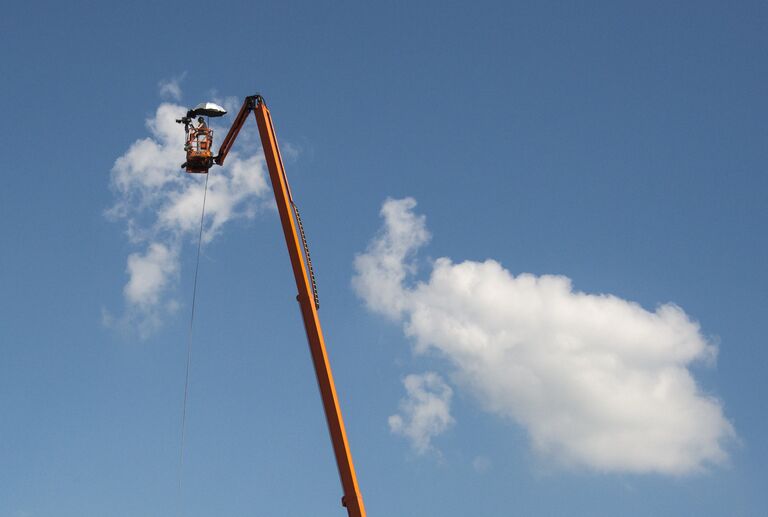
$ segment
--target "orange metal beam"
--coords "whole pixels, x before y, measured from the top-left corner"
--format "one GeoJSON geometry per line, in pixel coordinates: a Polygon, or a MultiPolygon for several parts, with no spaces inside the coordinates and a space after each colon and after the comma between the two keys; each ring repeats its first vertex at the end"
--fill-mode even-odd
{"type": "Polygon", "coordinates": [[[257,100],[260,96],[251,96],[246,98],[233,123],[223,141],[220,147],[219,152],[214,161],[219,165],[223,165],[225,159],[229,151],[247,118],[250,111],[254,109],[257,100]]]}
{"type": "MultiPolygon", "coordinates": [[[[301,245],[298,234],[293,203],[269,110],[261,97],[256,96],[254,109],[266,161],[293,270],[298,291],[297,299],[299,303],[331,439],[344,493],[341,504],[347,508],[349,517],[366,517],[366,512],[359,488],[333,379],[330,365],[301,245]]],[[[234,125],[235,131],[231,138],[226,139],[227,145],[222,155],[220,151],[221,163],[244,121],[241,110],[234,125]]]]}

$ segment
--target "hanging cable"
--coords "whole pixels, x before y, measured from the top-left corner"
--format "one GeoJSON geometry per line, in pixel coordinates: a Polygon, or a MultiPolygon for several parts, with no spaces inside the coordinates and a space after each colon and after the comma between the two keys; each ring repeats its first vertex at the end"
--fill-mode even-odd
{"type": "Polygon", "coordinates": [[[181,517],[182,514],[182,477],[184,453],[187,403],[188,397],[191,359],[193,328],[196,304],[196,294],[199,268],[203,229],[208,183],[209,173],[206,174],[200,223],[195,270],[194,277],[190,320],[188,334],[185,378],[182,414],[178,480],[178,512],[181,517]]]}

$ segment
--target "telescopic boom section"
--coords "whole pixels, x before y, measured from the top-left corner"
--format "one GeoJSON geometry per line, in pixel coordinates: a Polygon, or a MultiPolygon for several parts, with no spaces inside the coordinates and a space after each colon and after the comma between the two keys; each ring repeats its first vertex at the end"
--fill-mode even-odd
{"type": "Polygon", "coordinates": [[[256,105],[259,103],[264,104],[263,98],[257,95],[246,97],[246,98],[231,127],[224,139],[220,147],[219,152],[214,160],[216,164],[223,165],[225,159],[248,116],[251,111],[255,111],[256,105]]]}
{"type": "Polygon", "coordinates": [[[332,443],[343,490],[342,505],[346,507],[349,517],[366,517],[365,508],[358,484],[336,391],[305,259],[297,231],[295,209],[279,149],[270,113],[262,97],[257,95],[246,98],[244,103],[223,142],[215,162],[222,165],[250,111],[254,112],[286,242],[298,291],[297,299],[299,303],[332,443]]]}

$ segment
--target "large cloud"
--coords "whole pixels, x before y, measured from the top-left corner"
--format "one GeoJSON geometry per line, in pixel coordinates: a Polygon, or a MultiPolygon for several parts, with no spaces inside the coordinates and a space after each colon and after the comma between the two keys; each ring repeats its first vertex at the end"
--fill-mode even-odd
{"type": "Polygon", "coordinates": [[[513,275],[494,260],[454,262],[445,257],[434,261],[429,279],[412,285],[414,253],[429,240],[424,217],[414,214],[414,199],[387,200],[380,211],[385,224],[366,252],[356,257],[353,285],[370,309],[402,323],[418,353],[435,352],[452,363],[457,384],[470,391],[486,410],[520,423],[527,431],[533,448],[544,458],[562,465],[587,467],[598,471],[653,472],[682,475],[728,460],[724,446],[735,434],[718,401],[700,390],[687,367],[694,361],[713,361],[717,349],[702,336],[699,326],[676,305],[665,303],[652,312],[616,296],[588,294],[574,290],[569,279],[563,276],[513,275]]]}
{"type": "MultiPolygon", "coordinates": [[[[173,298],[173,289],[180,271],[179,258],[184,242],[195,240],[199,228],[205,177],[201,175],[187,175],[179,168],[184,159],[184,130],[175,120],[186,114],[186,108],[173,103],[162,103],[146,122],[149,135],[136,141],[116,160],[111,173],[111,187],[115,195],[115,205],[106,213],[113,219],[124,221],[129,242],[138,250],[128,255],[126,271],[129,277],[124,289],[126,309],[122,317],[116,318],[106,314],[105,321],[131,327],[146,335],[159,325],[164,315],[179,305],[173,298]]],[[[246,147],[248,156],[230,153],[226,166],[212,168],[208,185],[203,243],[209,243],[227,222],[237,217],[252,217],[264,203],[263,198],[269,193],[262,153],[254,144],[253,128],[244,128],[239,147],[246,147]]],[[[177,98],[182,94],[176,81],[162,87],[165,93],[177,98]]],[[[219,141],[227,131],[223,128],[213,126],[219,141]]]]}

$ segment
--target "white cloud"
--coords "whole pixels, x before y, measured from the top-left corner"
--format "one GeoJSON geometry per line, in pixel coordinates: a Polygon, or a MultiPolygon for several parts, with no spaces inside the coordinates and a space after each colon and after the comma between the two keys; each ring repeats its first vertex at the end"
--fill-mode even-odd
{"type": "MultiPolygon", "coordinates": [[[[124,221],[129,242],[138,249],[127,258],[128,280],[124,288],[125,314],[118,319],[106,312],[103,319],[113,326],[138,328],[144,336],[160,324],[164,315],[176,310],[178,303],[172,298],[173,288],[179,275],[179,257],[185,242],[195,242],[199,228],[205,176],[185,174],[179,165],[184,161],[184,130],[175,120],[186,114],[186,108],[172,103],[162,103],[146,122],[149,135],[134,142],[123,155],[117,158],[111,172],[111,187],[115,196],[115,204],[106,212],[109,218],[124,221]]],[[[262,207],[269,192],[262,152],[254,145],[242,145],[239,140],[238,147],[247,149],[247,157],[231,151],[224,167],[211,168],[208,186],[203,242],[208,244],[229,220],[252,216],[262,207]]],[[[227,130],[213,125],[217,144],[227,130]]],[[[249,133],[255,132],[255,127],[244,127],[245,141],[255,141],[249,133]]]]}
{"type": "Polygon", "coordinates": [[[371,310],[382,313],[394,319],[400,317],[408,301],[403,288],[403,283],[407,275],[414,272],[414,268],[410,261],[418,248],[428,242],[430,237],[425,225],[425,217],[415,215],[412,211],[416,204],[412,197],[400,200],[387,199],[380,211],[387,224],[381,235],[370,243],[367,253],[359,255],[355,258],[355,268],[358,274],[353,278],[353,286],[371,310]]]}
{"type": "Polygon", "coordinates": [[[175,253],[166,246],[160,243],[151,243],[145,253],[133,253],[128,256],[127,263],[127,272],[130,278],[124,289],[124,293],[128,302],[139,306],[156,305],[162,292],[167,286],[170,276],[178,272],[178,259],[175,253]]]}
{"type": "Polygon", "coordinates": [[[186,72],[179,76],[166,80],[161,80],[158,84],[159,92],[161,97],[170,99],[178,102],[181,99],[182,95],[181,83],[186,76],[186,72]]]}
{"type": "Polygon", "coordinates": [[[512,274],[494,260],[454,262],[445,257],[434,261],[429,279],[411,285],[414,253],[430,239],[424,217],[414,214],[414,199],[386,200],[381,211],[385,226],[365,253],[356,257],[353,285],[370,309],[402,323],[417,353],[435,353],[451,362],[457,384],[472,393],[485,409],[522,425],[528,432],[533,449],[543,458],[562,465],[587,467],[598,471],[685,474],[728,461],[724,446],[736,435],[717,400],[701,391],[687,367],[695,361],[713,361],[717,349],[702,336],[699,325],[674,304],[662,304],[653,312],[615,296],[574,291],[569,278],[553,275],[512,274]]]}
{"type": "Polygon", "coordinates": [[[453,422],[450,412],[452,390],[439,375],[433,372],[428,372],[419,375],[413,374],[406,377],[403,382],[406,389],[407,397],[400,402],[400,414],[396,414],[389,417],[388,422],[392,432],[407,438],[416,452],[422,454],[432,449],[431,442],[432,438],[444,432],[453,422]]]}

